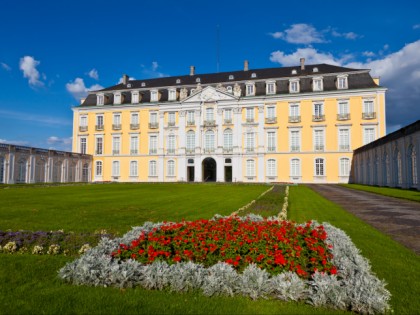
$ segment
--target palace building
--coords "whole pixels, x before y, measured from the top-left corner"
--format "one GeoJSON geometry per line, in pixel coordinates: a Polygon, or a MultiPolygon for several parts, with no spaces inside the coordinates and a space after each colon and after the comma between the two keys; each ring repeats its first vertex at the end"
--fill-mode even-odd
{"type": "Polygon", "coordinates": [[[89,93],[79,106],[74,107],[73,138],[73,152],[93,155],[92,168],[92,181],[149,182],[251,182],[348,183],[354,150],[385,135],[385,96],[386,88],[379,86],[379,80],[371,77],[368,69],[354,69],[325,64],[307,65],[302,57],[298,66],[260,69],[249,69],[247,60],[243,70],[219,73],[197,74],[193,65],[187,75],[141,80],[130,80],[125,74],[120,84],[89,93]]]}

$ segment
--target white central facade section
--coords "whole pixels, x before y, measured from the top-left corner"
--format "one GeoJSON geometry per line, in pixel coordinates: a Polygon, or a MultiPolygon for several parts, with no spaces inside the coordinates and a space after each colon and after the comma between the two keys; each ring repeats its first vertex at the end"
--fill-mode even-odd
{"type": "MultiPolygon", "coordinates": [[[[264,133],[264,112],[262,104],[246,104],[247,108],[260,109],[259,121],[252,124],[244,124],[246,129],[242,128],[242,117],[243,101],[239,105],[239,98],[227,92],[209,86],[203,89],[198,88],[197,92],[179,102],[163,107],[159,112],[159,154],[158,181],[168,181],[167,163],[170,158],[175,160],[177,167],[177,176],[172,179],[176,181],[192,181],[196,182],[211,181],[223,182],[246,181],[242,172],[242,159],[247,153],[243,151],[242,143],[244,138],[244,132],[251,130],[255,138],[259,134],[257,142],[263,147],[253,150],[249,155],[261,169],[264,169],[263,145],[264,133]],[[169,127],[164,121],[165,114],[176,111],[178,118],[178,123],[174,126],[169,127]],[[176,148],[172,154],[168,147],[168,139],[175,134],[176,148]],[[194,148],[188,147],[190,138],[194,138],[194,148]],[[225,118],[226,113],[231,116],[230,120],[225,118]],[[194,137],[187,136],[194,133],[194,137]],[[226,134],[232,134],[231,138],[226,134]]],[[[255,182],[255,175],[248,179],[255,182]]],[[[262,172],[260,180],[264,181],[264,177],[262,172]]]]}

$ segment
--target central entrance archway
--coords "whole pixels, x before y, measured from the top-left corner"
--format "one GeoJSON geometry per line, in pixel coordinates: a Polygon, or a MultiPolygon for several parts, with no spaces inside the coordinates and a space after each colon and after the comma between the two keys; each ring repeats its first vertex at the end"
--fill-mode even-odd
{"type": "Polygon", "coordinates": [[[215,182],[217,177],[216,176],[216,162],[213,158],[207,157],[209,158],[205,158],[202,163],[203,176],[202,178],[203,182],[215,182]]]}

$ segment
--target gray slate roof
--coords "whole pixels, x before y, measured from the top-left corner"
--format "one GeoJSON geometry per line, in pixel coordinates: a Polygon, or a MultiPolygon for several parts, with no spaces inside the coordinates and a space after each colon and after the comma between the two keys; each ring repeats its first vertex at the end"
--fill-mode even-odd
{"type": "Polygon", "coordinates": [[[139,90],[141,97],[141,103],[146,103],[150,102],[150,89],[158,89],[160,94],[159,103],[168,101],[168,87],[176,88],[178,92],[183,87],[187,87],[192,88],[197,85],[196,79],[200,77],[200,82],[203,88],[209,85],[214,85],[220,83],[224,86],[233,86],[236,82],[241,86],[242,92],[242,96],[245,96],[245,81],[254,81],[256,89],[255,96],[266,95],[265,81],[269,79],[276,79],[276,94],[289,94],[288,80],[292,78],[300,78],[300,93],[307,93],[312,92],[312,76],[323,76],[323,91],[330,91],[337,90],[336,85],[336,75],[342,73],[348,74],[348,89],[373,88],[378,88],[369,73],[369,69],[354,69],[325,64],[317,64],[315,65],[306,65],[304,70],[301,70],[300,66],[290,67],[283,67],[259,69],[255,69],[217,73],[201,74],[177,76],[140,80],[133,80],[129,81],[130,87],[122,83],[97,91],[90,93],[86,99],[80,106],[96,106],[96,93],[100,92],[105,94],[108,98],[106,104],[113,104],[113,92],[121,90],[123,95],[124,104],[131,104],[131,90],[139,90]],[[314,68],[318,68],[318,72],[313,71],[314,68]],[[292,70],[296,70],[296,74],[292,74],[292,70]],[[232,74],[234,79],[230,80],[232,74]],[[178,79],[181,83],[176,83],[178,79]],[[253,73],[257,76],[252,77],[253,73]]]}

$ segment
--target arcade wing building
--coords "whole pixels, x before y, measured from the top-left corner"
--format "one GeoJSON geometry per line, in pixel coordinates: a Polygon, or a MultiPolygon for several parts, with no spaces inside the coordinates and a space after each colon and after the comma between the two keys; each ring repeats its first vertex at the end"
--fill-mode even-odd
{"type": "Polygon", "coordinates": [[[193,65],[187,75],[141,80],[130,80],[125,74],[120,84],[90,93],[80,105],[74,108],[73,137],[73,151],[93,155],[92,181],[149,182],[270,182],[327,183],[348,182],[354,149],[385,135],[385,88],[379,85],[379,80],[370,76],[369,70],[348,68],[325,64],[305,65],[303,57],[298,66],[260,69],[249,69],[247,60],[243,70],[219,73],[197,74],[193,65]]]}

